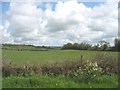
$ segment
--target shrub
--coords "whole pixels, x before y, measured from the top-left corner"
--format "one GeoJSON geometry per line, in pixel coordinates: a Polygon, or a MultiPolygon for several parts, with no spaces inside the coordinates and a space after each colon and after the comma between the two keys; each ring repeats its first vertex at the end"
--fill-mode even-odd
{"type": "Polygon", "coordinates": [[[101,67],[103,70],[104,71],[103,74],[109,74],[109,75],[114,73],[118,74],[118,57],[114,58],[116,57],[112,57],[112,56],[105,53],[103,54],[96,54],[94,58],[94,62],[97,62],[99,67],[101,67]]]}
{"type": "Polygon", "coordinates": [[[102,74],[102,68],[99,67],[96,62],[85,61],[82,65],[82,66],[77,69],[78,70],[73,70],[71,73],[72,76],[79,77],[83,77],[83,79],[87,82],[91,81],[93,79],[98,76],[102,74]]]}

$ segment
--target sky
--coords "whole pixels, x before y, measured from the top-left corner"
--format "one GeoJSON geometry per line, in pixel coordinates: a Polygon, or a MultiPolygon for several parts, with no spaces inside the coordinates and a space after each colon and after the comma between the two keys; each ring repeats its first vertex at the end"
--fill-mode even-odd
{"type": "Polygon", "coordinates": [[[2,23],[0,19],[0,30],[2,38],[2,40],[0,40],[0,43],[24,44],[42,45],[53,46],[60,46],[69,42],[72,43],[76,43],[87,42],[93,44],[95,44],[102,40],[108,41],[112,46],[114,43],[114,39],[119,36],[118,35],[118,3],[116,2],[77,2],[77,0],[70,0],[64,1],[64,2],[59,0],[58,2],[33,2],[35,1],[27,2],[2,2],[0,6],[2,10],[2,15],[0,18],[2,21],[2,23]]]}

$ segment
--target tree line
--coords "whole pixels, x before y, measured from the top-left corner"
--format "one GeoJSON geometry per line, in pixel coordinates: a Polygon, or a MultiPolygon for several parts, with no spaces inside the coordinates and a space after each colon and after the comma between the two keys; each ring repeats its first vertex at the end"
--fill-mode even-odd
{"type": "Polygon", "coordinates": [[[120,51],[120,39],[116,38],[115,38],[114,42],[114,46],[110,46],[110,43],[106,41],[103,40],[98,42],[96,45],[93,45],[85,42],[79,43],[68,43],[64,45],[63,44],[62,50],[69,49],[82,50],[94,50],[107,51],[120,51]]]}
{"type": "Polygon", "coordinates": [[[41,46],[28,45],[22,44],[2,44],[2,49],[12,49],[10,48],[15,49],[19,49],[20,47],[23,51],[24,48],[26,51],[26,47],[28,49],[35,49],[35,50],[43,48],[46,49],[60,49],[64,50],[67,49],[82,50],[92,50],[107,51],[120,51],[120,38],[115,38],[114,41],[114,46],[110,46],[110,43],[106,41],[102,40],[104,41],[99,41],[96,45],[90,44],[86,42],[78,43],[69,43],[65,44],[62,46],[43,46],[45,45],[41,46]],[[15,46],[17,47],[12,47],[15,46]]]}

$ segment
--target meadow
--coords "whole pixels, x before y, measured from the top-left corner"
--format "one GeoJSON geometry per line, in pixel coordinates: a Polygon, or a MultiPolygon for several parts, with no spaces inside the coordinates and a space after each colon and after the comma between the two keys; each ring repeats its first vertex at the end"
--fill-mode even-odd
{"type": "Polygon", "coordinates": [[[3,88],[13,88],[11,87],[18,88],[22,87],[33,88],[35,87],[40,88],[117,88],[118,86],[118,52],[104,51],[100,51],[80,50],[61,50],[57,48],[58,49],[50,49],[44,50],[47,48],[44,48],[37,50],[33,48],[31,49],[27,46],[29,49],[22,50],[14,49],[14,47],[11,51],[11,47],[6,49],[4,48],[2,52],[3,61],[3,68],[2,66],[3,72],[3,88]]]}
{"type": "Polygon", "coordinates": [[[115,58],[119,57],[118,56],[118,52],[109,52],[105,51],[107,52],[103,51],[93,51],[77,50],[58,50],[42,51],[25,51],[9,50],[3,50],[2,54],[3,60],[6,60],[10,61],[14,64],[18,65],[22,65],[26,63],[30,63],[41,64],[45,62],[45,63],[48,62],[64,61],[69,60],[67,61],[79,60],[81,59],[81,55],[82,55],[84,59],[91,60],[95,59],[96,56],[104,54],[103,55],[109,56],[115,58]]]}

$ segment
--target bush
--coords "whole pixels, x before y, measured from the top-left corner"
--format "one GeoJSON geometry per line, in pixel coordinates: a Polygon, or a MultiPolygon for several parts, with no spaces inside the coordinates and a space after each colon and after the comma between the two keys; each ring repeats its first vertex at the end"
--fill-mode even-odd
{"type": "Polygon", "coordinates": [[[114,58],[116,57],[112,57],[112,56],[107,54],[106,56],[106,53],[102,54],[96,54],[94,58],[94,62],[97,62],[99,67],[101,67],[102,68],[104,72],[102,73],[106,74],[110,74],[109,75],[114,73],[118,74],[118,57],[114,58]]]}
{"type": "Polygon", "coordinates": [[[96,77],[102,74],[102,68],[99,67],[96,62],[85,61],[82,65],[82,66],[77,69],[78,70],[73,70],[71,73],[72,76],[79,77],[83,77],[83,79],[87,82],[91,81],[92,80],[96,77]]]}

